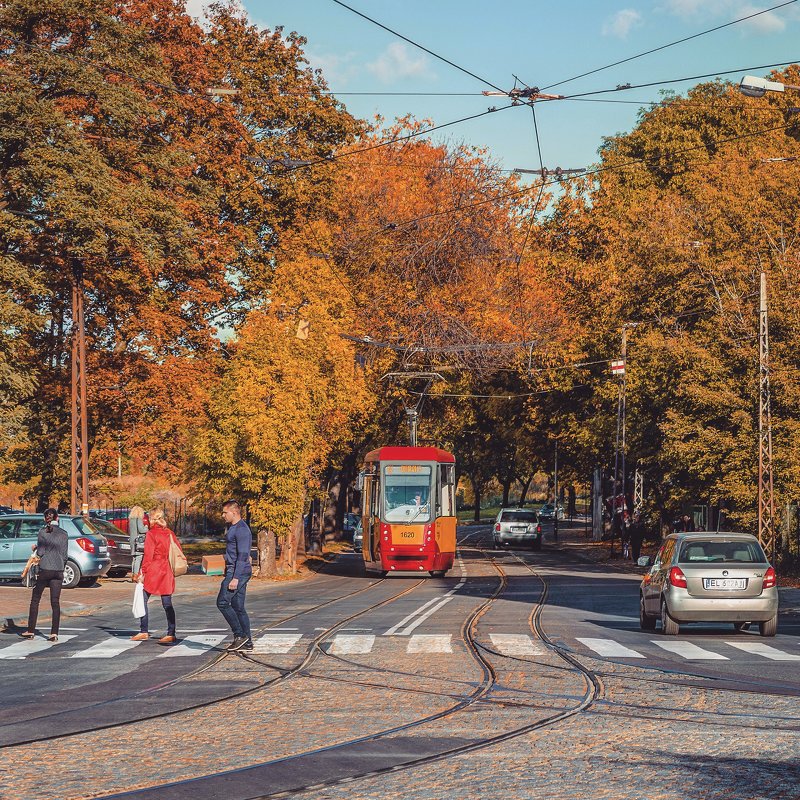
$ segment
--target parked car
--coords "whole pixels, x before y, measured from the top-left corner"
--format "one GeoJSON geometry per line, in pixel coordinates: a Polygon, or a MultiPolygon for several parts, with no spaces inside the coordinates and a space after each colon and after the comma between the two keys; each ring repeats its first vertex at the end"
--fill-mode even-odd
{"type": "Polygon", "coordinates": [[[667,537],[651,564],[649,558],[643,558],[644,566],[651,566],[640,584],[640,625],[643,630],[652,631],[660,618],[663,635],[677,635],[681,624],[693,622],[731,622],[738,632],[752,622],[757,623],[761,636],[774,636],[777,630],[778,598],[776,573],[768,561],[756,537],[749,534],[696,532],[692,533],[673,533],[667,537]]]}
{"type": "Polygon", "coordinates": [[[359,519],[353,533],[353,548],[354,552],[361,554],[363,546],[363,531],[361,518],[359,519]]]}
{"type": "Polygon", "coordinates": [[[344,539],[352,538],[352,537],[356,528],[360,521],[360,516],[353,512],[348,512],[344,514],[342,529],[344,539]]]}
{"type": "Polygon", "coordinates": [[[111,523],[122,531],[128,534],[129,526],[129,509],[97,509],[89,511],[90,518],[95,518],[109,521],[111,523]]]}
{"type": "MultiPolygon", "coordinates": [[[[68,533],[68,559],[64,571],[63,586],[71,589],[79,584],[89,585],[109,571],[111,565],[106,538],[101,534],[93,520],[79,515],[75,516],[61,515],[58,524],[68,533]]],[[[43,516],[38,514],[8,515],[4,514],[0,516],[0,579],[15,579],[19,578],[37,540],[38,533],[44,523],[43,516]]]]}
{"type": "Polygon", "coordinates": [[[108,554],[111,564],[107,574],[110,577],[124,577],[132,568],[132,555],[129,536],[128,532],[123,532],[118,526],[109,521],[95,517],[91,519],[91,525],[101,534],[105,537],[108,547],[108,554]]]}
{"type": "Polygon", "coordinates": [[[495,548],[510,544],[527,545],[532,547],[536,550],[540,550],[542,541],[542,527],[536,512],[530,509],[506,508],[500,510],[495,521],[493,536],[495,548]]]}
{"type": "MultiPolygon", "coordinates": [[[[550,521],[554,520],[556,513],[555,505],[549,502],[542,505],[538,511],[539,519],[543,521],[550,521]]],[[[557,512],[559,521],[565,519],[565,514],[563,506],[559,503],[557,512]]]]}

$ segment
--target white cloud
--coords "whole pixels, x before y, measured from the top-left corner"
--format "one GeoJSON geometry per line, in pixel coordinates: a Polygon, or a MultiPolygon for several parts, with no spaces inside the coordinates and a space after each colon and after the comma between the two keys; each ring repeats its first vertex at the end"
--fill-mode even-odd
{"type": "Polygon", "coordinates": [[[321,53],[306,49],[305,55],[312,67],[321,69],[324,77],[330,87],[341,90],[349,85],[352,78],[358,74],[359,70],[356,62],[357,54],[353,52],[347,52],[343,54],[321,53]]]}
{"type": "Polygon", "coordinates": [[[369,72],[376,76],[380,82],[387,84],[408,77],[432,76],[429,67],[427,59],[422,55],[416,55],[409,46],[403,43],[391,43],[386,49],[376,60],[366,65],[369,72]]]}
{"type": "Polygon", "coordinates": [[[602,27],[602,34],[605,36],[613,36],[622,39],[626,38],[631,30],[642,25],[642,17],[640,13],[633,9],[622,9],[605,21],[602,27]]]}
{"type": "MultiPolygon", "coordinates": [[[[746,22],[742,24],[760,33],[774,33],[783,31],[786,26],[785,21],[778,16],[775,12],[768,12],[746,22]]],[[[739,8],[736,15],[736,18],[744,17],[757,12],[763,10],[763,7],[757,7],[746,5],[739,8]]]]}
{"type": "Polygon", "coordinates": [[[209,4],[210,0],[187,0],[186,5],[186,11],[189,16],[200,19],[204,18],[204,7],[209,4]]]}
{"type": "MultiPolygon", "coordinates": [[[[743,18],[764,10],[773,4],[755,5],[737,0],[665,0],[659,8],[667,13],[688,20],[704,20],[724,23],[743,18]]],[[[785,17],[798,18],[796,7],[789,7],[778,11],[765,13],[736,25],[743,31],[751,31],[762,34],[779,33],[786,29],[785,17]]]]}

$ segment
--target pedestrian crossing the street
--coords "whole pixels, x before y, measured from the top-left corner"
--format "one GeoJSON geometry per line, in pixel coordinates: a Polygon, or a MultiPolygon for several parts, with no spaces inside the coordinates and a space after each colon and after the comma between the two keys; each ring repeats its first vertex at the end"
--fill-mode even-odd
{"type": "MultiPolygon", "coordinates": [[[[786,638],[767,644],[752,637],[744,637],[740,640],[702,639],[700,643],[669,637],[655,639],[645,638],[630,645],[611,638],[577,637],[571,649],[578,653],[616,659],[655,660],[670,657],[692,662],[712,661],[785,662],[800,662],[800,642],[786,638]]],[[[98,641],[94,631],[61,635],[56,643],[40,635],[30,641],[16,641],[5,646],[0,641],[0,660],[18,660],[41,657],[92,660],[122,659],[133,656],[142,661],[157,658],[184,658],[201,657],[222,646],[230,636],[225,633],[195,633],[181,637],[176,645],[158,646],[154,641],[132,641],[127,634],[111,634],[98,641]]],[[[371,633],[340,632],[322,642],[321,649],[328,654],[342,657],[408,655],[448,655],[464,652],[465,646],[459,637],[448,634],[417,634],[385,638],[371,633]]],[[[296,631],[268,632],[255,638],[252,655],[299,655],[306,652],[315,638],[315,634],[296,631]]],[[[509,657],[531,659],[546,655],[551,651],[542,641],[530,635],[490,632],[486,642],[487,650],[509,657]]]]}

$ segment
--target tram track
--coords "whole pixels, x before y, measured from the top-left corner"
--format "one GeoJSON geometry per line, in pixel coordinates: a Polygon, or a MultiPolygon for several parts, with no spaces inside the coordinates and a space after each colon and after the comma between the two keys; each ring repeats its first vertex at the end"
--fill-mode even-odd
{"type": "MultiPolygon", "coordinates": [[[[568,665],[565,669],[580,675],[584,683],[584,691],[578,703],[532,722],[488,737],[441,749],[437,752],[394,763],[378,769],[350,772],[343,776],[255,795],[246,795],[253,800],[289,797],[430,764],[485,749],[528,734],[578,715],[590,708],[602,692],[602,683],[592,670],[561,651],[548,639],[539,619],[547,594],[547,581],[541,576],[535,575],[542,583],[542,591],[529,616],[529,624],[542,641],[568,665]]],[[[482,681],[469,696],[434,714],[335,744],[311,749],[234,771],[241,777],[244,772],[262,775],[259,786],[269,782],[269,769],[293,766],[300,767],[302,763],[327,755],[347,752],[364,745],[372,745],[407,732],[453,716],[488,697],[497,684],[497,671],[485,654],[486,650],[476,639],[478,621],[486,614],[508,585],[506,572],[484,549],[477,548],[497,572],[499,580],[496,589],[462,623],[461,631],[462,639],[482,671],[482,681]]],[[[206,776],[135,792],[132,796],[139,798],[160,798],[183,797],[185,787],[212,789],[231,772],[224,771],[206,776]]],[[[355,667],[379,674],[386,673],[385,669],[352,661],[325,652],[320,646],[331,633],[327,632],[316,639],[307,659],[315,653],[325,655],[355,667]]],[[[313,674],[298,672],[292,676],[314,678],[313,674]]],[[[247,660],[254,660],[253,656],[239,654],[247,660]]],[[[296,769],[297,774],[303,774],[301,769],[296,769]]],[[[528,708],[525,704],[513,704],[528,708]]]]}
{"type": "MultiPolygon", "coordinates": [[[[196,702],[163,712],[142,715],[135,718],[116,721],[101,725],[83,726],[77,729],[48,735],[2,741],[3,728],[19,728],[18,722],[0,726],[0,751],[13,747],[68,738],[73,736],[132,725],[149,720],[160,719],[209,707],[251,695],[269,688],[307,667],[308,655],[301,663],[289,669],[271,668],[281,673],[254,686],[219,697],[196,702]]],[[[28,717],[25,721],[43,727],[52,722],[70,715],[82,716],[94,710],[118,703],[133,703],[144,696],[148,696],[189,681],[207,672],[227,658],[238,655],[236,651],[221,651],[211,661],[195,670],[168,681],[134,692],[80,707],[34,717],[28,717]]],[[[385,583],[387,579],[381,578],[357,590],[316,605],[272,622],[258,633],[264,633],[273,628],[361,594],[385,583]]],[[[326,632],[337,629],[364,613],[400,598],[425,581],[420,579],[413,585],[394,595],[357,612],[331,626],[326,632]]]]}

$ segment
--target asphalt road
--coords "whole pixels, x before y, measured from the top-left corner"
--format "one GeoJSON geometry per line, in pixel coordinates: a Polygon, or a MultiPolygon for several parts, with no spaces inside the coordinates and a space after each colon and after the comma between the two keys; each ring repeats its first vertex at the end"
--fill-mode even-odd
{"type": "MultiPolygon", "coordinates": [[[[459,560],[445,579],[404,573],[383,580],[367,577],[357,554],[343,554],[324,573],[301,581],[254,585],[247,600],[257,649],[246,656],[223,653],[228,638],[210,592],[176,593],[180,645],[129,644],[133,628],[128,602],[110,603],[96,614],[64,619],[62,642],[26,652],[11,631],[0,637],[0,751],[17,765],[5,787],[8,798],[125,796],[143,798],[347,797],[561,797],[757,798],[782,796],[800,781],[797,700],[800,690],[800,614],[783,613],[777,638],[767,639],[722,625],[686,626],[677,638],[638,630],[638,575],[588,561],[576,536],[538,552],[493,550],[488,525],[460,529],[459,560]],[[717,785],[699,781],[697,791],[678,781],[689,760],[703,755],[718,776],[717,785]],[[744,756],[758,764],[759,780],[731,777],[744,756]],[[762,730],[781,730],[782,748],[778,754],[763,748],[762,730]],[[620,769],[620,753],[634,753],[649,740],[647,754],[620,769]],[[486,758],[504,767],[485,772],[486,758]],[[148,758],[142,759],[141,741],[147,740],[148,758]]],[[[154,630],[164,622],[155,597],[150,604],[154,630]]]]}

